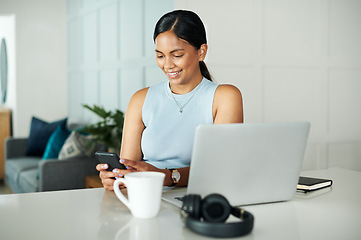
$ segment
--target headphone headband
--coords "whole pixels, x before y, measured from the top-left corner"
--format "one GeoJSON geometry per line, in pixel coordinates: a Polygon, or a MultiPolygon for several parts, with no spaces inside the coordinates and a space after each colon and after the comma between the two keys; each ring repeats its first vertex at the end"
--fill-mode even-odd
{"type": "MultiPolygon", "coordinates": [[[[183,202],[183,210],[180,212],[188,217],[185,218],[185,224],[188,228],[197,233],[208,236],[222,238],[237,237],[245,235],[251,232],[253,228],[254,222],[254,218],[252,214],[240,208],[230,206],[230,213],[237,218],[240,219],[240,222],[232,222],[228,223],[220,222],[214,222],[206,221],[205,219],[201,220],[199,215],[195,212],[188,208],[201,208],[199,205],[203,204],[200,199],[200,196],[196,195],[188,195],[190,202],[186,201],[186,208],[185,206],[185,202],[183,202]],[[196,199],[196,201],[193,200],[196,199]]],[[[214,193],[213,196],[209,196],[206,198],[214,197],[214,193]]],[[[222,196],[226,200],[226,199],[222,196]]]]}
{"type": "MultiPolygon", "coordinates": [[[[191,230],[200,234],[218,238],[225,237],[236,237],[245,235],[251,232],[253,228],[254,218],[252,214],[244,210],[243,217],[243,222],[219,223],[211,223],[199,220],[189,216],[185,219],[185,223],[187,227],[191,229],[191,230]]],[[[242,212],[239,210],[238,208],[238,212],[242,212]]]]}

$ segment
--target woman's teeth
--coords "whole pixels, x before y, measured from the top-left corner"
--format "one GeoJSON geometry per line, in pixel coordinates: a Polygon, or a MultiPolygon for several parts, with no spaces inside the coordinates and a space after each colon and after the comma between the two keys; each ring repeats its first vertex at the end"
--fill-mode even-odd
{"type": "Polygon", "coordinates": [[[179,70],[181,71],[170,73],[168,73],[168,76],[172,77],[176,77],[182,70],[179,70]]]}

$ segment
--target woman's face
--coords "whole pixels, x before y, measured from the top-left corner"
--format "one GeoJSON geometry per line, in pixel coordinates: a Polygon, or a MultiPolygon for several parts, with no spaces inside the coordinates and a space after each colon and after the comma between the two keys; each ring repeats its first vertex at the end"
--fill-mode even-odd
{"type": "Polygon", "coordinates": [[[207,49],[205,44],[198,50],[186,41],[177,37],[173,31],[168,31],[163,33],[159,34],[155,40],[156,48],[156,60],[158,65],[167,76],[170,82],[171,86],[180,85],[185,85],[190,83],[194,85],[198,84],[203,78],[200,71],[199,65],[199,61],[203,60],[207,49]]]}

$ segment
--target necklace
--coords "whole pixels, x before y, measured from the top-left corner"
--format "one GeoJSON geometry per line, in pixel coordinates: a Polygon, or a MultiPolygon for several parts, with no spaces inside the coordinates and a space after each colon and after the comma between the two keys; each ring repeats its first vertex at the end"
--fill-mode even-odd
{"type": "Polygon", "coordinates": [[[182,106],[180,106],[180,105],[175,98],[173,93],[171,91],[171,95],[173,99],[179,108],[179,112],[180,114],[182,113],[184,108],[190,101],[197,92],[198,92],[199,88],[194,91],[194,92],[190,97],[186,103],[182,106]]]}

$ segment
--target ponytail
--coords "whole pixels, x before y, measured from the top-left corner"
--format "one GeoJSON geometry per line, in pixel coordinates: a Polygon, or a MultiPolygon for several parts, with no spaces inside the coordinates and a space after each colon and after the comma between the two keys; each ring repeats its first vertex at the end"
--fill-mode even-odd
{"type": "Polygon", "coordinates": [[[204,61],[200,61],[199,64],[200,69],[202,76],[212,82],[213,80],[211,75],[204,61]]]}

